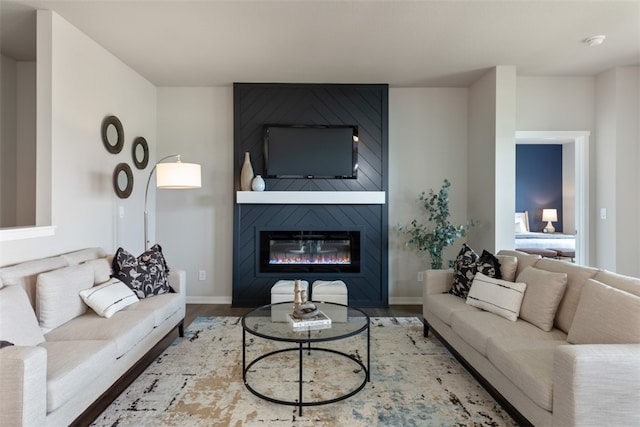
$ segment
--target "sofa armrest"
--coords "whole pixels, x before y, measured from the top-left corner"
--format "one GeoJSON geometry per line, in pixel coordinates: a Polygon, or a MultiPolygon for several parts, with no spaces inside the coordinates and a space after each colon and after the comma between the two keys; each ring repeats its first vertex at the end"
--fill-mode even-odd
{"type": "Polygon", "coordinates": [[[168,277],[169,285],[173,288],[176,293],[186,294],[186,273],[184,270],[170,269],[168,277]]]}
{"type": "Polygon", "coordinates": [[[640,410],[638,406],[640,399],[640,344],[599,344],[597,345],[564,345],[557,348],[554,353],[553,390],[553,424],[559,426],[571,425],[590,426],[621,426],[640,425],[640,410]]]}
{"type": "Polygon", "coordinates": [[[451,289],[453,281],[453,270],[436,270],[430,269],[425,271],[423,291],[423,299],[428,295],[447,293],[451,289]]]}
{"type": "Polygon", "coordinates": [[[0,349],[0,426],[45,426],[47,398],[46,394],[47,388],[46,378],[47,374],[47,350],[41,347],[11,346],[0,349]]]}

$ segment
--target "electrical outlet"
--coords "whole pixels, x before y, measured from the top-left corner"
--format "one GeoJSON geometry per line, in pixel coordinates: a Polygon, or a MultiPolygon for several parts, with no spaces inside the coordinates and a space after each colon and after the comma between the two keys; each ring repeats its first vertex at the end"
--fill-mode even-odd
{"type": "Polygon", "coordinates": [[[423,282],[424,280],[424,271],[418,271],[417,274],[417,281],[419,282],[423,282]]]}
{"type": "Polygon", "coordinates": [[[199,273],[199,279],[200,281],[204,281],[206,278],[206,274],[205,270],[200,270],[199,273]]]}

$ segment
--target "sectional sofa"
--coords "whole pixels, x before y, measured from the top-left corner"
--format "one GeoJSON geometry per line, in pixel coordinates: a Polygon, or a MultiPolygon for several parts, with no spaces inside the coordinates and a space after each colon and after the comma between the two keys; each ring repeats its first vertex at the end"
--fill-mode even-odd
{"type": "MultiPolygon", "coordinates": [[[[97,285],[110,281],[112,257],[97,247],[0,268],[0,339],[13,343],[0,349],[0,426],[60,426],[89,424],[179,333],[181,336],[185,312],[185,272],[171,269],[168,278],[173,292],[142,299],[106,317],[100,316],[80,298],[79,293],[98,289],[97,285]]],[[[121,304],[119,297],[113,303],[121,304]]]]}
{"type": "MultiPolygon", "coordinates": [[[[505,402],[520,421],[540,426],[640,426],[640,279],[516,251],[500,251],[498,255],[504,276],[515,283],[527,283],[516,320],[510,320],[493,312],[470,305],[466,299],[450,294],[454,273],[450,270],[428,270],[425,277],[423,313],[425,322],[425,336],[431,328],[494,395],[505,402]]],[[[475,278],[468,296],[477,284],[475,278]]]]}

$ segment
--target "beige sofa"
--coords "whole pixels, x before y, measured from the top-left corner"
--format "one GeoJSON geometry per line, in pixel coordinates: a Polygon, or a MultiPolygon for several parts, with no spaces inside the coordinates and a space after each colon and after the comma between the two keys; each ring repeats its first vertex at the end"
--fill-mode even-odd
{"type": "Polygon", "coordinates": [[[157,356],[182,330],[185,313],[185,272],[176,270],[170,270],[169,283],[175,292],[142,299],[107,318],[98,316],[78,295],[79,291],[109,280],[112,257],[106,255],[102,249],[92,248],[53,257],[26,262],[12,266],[0,268],[0,340],[12,341],[15,345],[0,348],[0,426],[60,426],[89,423],[157,356]]]}
{"type": "MultiPolygon", "coordinates": [[[[425,277],[423,313],[425,321],[425,337],[430,328],[449,346],[474,374],[478,373],[508,405],[535,426],[640,426],[640,297],[640,279],[552,259],[546,259],[516,251],[500,251],[500,260],[511,259],[516,263],[516,281],[529,265],[525,273],[535,272],[540,276],[551,273],[566,274],[566,284],[548,332],[521,318],[513,321],[467,304],[465,299],[449,294],[454,273],[449,270],[428,270],[425,277]]],[[[528,310],[528,318],[537,313],[531,313],[531,303],[528,310]]],[[[544,296],[552,293],[551,286],[544,296]]]]}

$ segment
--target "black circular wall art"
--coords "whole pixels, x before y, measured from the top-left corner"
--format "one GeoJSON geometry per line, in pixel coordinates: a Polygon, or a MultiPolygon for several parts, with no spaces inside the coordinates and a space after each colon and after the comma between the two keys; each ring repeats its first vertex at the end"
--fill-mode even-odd
{"type": "Polygon", "coordinates": [[[115,192],[118,197],[123,199],[128,198],[131,194],[133,187],[133,176],[132,171],[129,165],[125,163],[121,163],[116,166],[113,175],[113,184],[115,192]]]}
{"type": "Polygon", "coordinates": [[[132,151],[133,162],[137,169],[145,169],[148,163],[149,159],[149,150],[147,142],[145,138],[141,137],[137,137],[133,142],[132,151]]]}
{"type": "Polygon", "coordinates": [[[110,153],[115,154],[119,153],[122,149],[124,145],[124,133],[122,124],[116,116],[108,116],[102,121],[101,134],[104,146],[110,153]]]}

